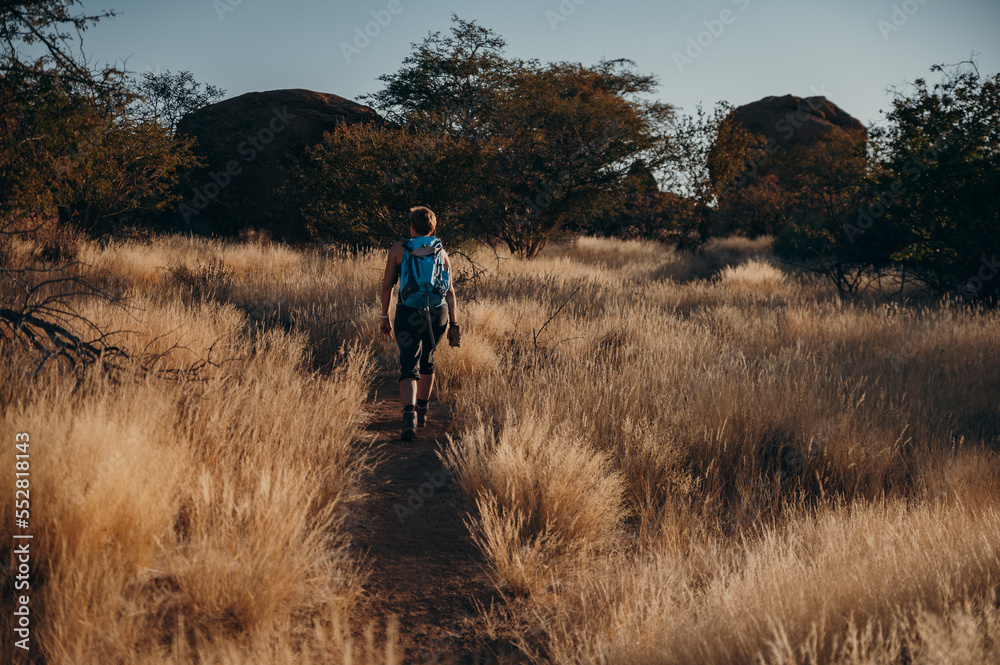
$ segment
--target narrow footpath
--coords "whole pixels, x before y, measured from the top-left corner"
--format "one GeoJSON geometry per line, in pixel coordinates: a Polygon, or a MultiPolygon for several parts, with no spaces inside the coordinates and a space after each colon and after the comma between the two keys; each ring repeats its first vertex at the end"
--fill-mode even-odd
{"type": "Polygon", "coordinates": [[[497,652],[510,651],[486,638],[479,609],[500,601],[486,573],[485,561],[471,540],[464,521],[466,508],[462,495],[438,457],[450,423],[447,406],[431,401],[426,427],[418,428],[416,441],[400,442],[401,412],[398,399],[398,385],[393,377],[380,376],[371,389],[368,405],[369,422],[361,434],[362,442],[377,450],[380,461],[365,481],[366,498],[358,505],[348,525],[356,555],[367,563],[370,569],[361,619],[375,621],[378,644],[384,639],[386,618],[397,615],[399,636],[396,654],[404,664],[497,662],[497,652]]]}

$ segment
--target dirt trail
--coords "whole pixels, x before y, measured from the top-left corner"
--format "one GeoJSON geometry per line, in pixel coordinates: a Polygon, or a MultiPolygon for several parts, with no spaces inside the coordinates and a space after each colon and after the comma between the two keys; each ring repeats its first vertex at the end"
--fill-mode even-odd
{"type": "Polygon", "coordinates": [[[456,662],[461,663],[495,661],[495,646],[484,643],[477,605],[489,608],[496,594],[485,572],[483,557],[471,541],[463,519],[466,511],[463,498],[435,453],[446,439],[450,419],[446,405],[431,401],[427,423],[412,443],[399,441],[401,414],[398,398],[398,384],[393,377],[382,376],[375,383],[368,398],[369,423],[362,433],[362,441],[379,447],[382,460],[365,481],[366,498],[359,506],[348,525],[356,552],[368,562],[371,570],[366,587],[367,597],[362,618],[374,619],[381,642],[385,619],[394,614],[399,617],[399,640],[396,652],[404,663],[456,662]]]}

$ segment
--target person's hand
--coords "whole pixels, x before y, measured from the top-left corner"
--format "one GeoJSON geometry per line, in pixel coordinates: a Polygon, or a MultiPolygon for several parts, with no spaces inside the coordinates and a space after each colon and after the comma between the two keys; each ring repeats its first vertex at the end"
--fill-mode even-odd
{"type": "Polygon", "coordinates": [[[449,325],[448,334],[448,339],[451,347],[460,347],[461,343],[461,332],[458,323],[454,323],[449,325]]]}
{"type": "Polygon", "coordinates": [[[385,317],[381,319],[380,328],[380,332],[384,335],[391,336],[392,330],[391,324],[389,318],[385,317]]]}

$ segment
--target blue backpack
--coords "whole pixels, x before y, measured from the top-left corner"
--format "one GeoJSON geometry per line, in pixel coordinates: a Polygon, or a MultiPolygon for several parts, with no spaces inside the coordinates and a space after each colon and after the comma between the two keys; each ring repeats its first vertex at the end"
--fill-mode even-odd
{"type": "Polygon", "coordinates": [[[439,239],[432,236],[419,236],[403,242],[404,253],[400,267],[400,278],[399,301],[406,306],[417,309],[440,307],[444,302],[444,297],[450,288],[450,276],[443,263],[443,248],[439,239]]]}

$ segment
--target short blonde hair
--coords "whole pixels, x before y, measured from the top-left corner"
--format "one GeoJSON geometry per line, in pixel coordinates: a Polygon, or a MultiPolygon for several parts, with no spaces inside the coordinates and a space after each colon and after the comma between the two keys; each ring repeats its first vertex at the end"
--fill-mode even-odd
{"type": "Polygon", "coordinates": [[[408,220],[416,232],[422,235],[429,235],[433,234],[436,228],[436,217],[433,211],[426,207],[422,206],[410,208],[408,220]]]}

